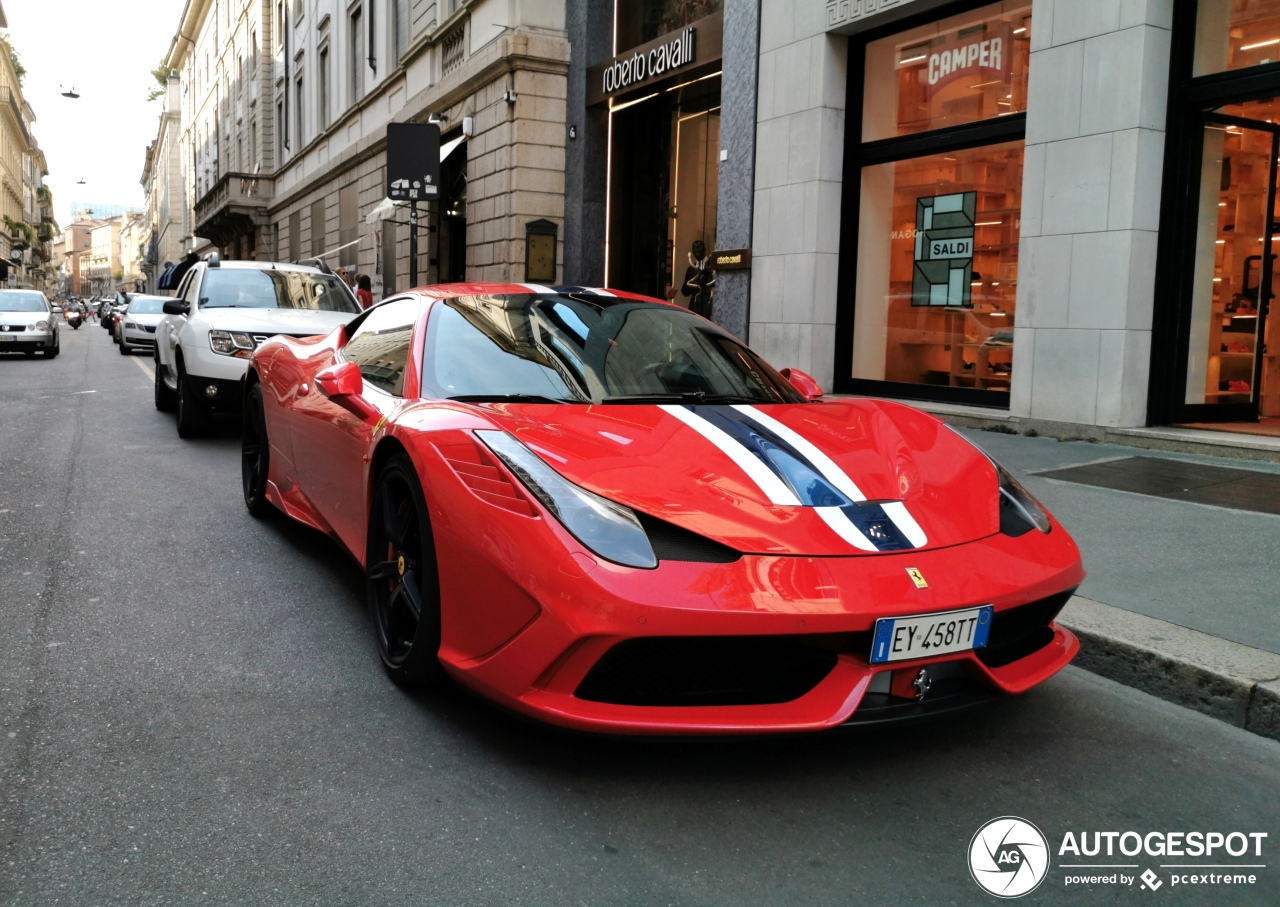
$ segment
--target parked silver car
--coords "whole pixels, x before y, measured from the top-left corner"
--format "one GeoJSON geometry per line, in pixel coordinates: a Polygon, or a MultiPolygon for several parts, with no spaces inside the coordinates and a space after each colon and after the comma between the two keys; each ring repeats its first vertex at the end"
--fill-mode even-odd
{"type": "Polygon", "coordinates": [[[120,313],[118,321],[119,352],[125,356],[136,349],[154,350],[156,327],[164,316],[163,305],[170,297],[146,295],[132,295],[127,308],[120,313]]]}
{"type": "Polygon", "coordinates": [[[31,357],[37,351],[42,351],[46,358],[54,358],[59,352],[59,325],[61,318],[55,315],[50,304],[42,292],[31,290],[5,290],[0,290],[0,352],[22,352],[31,357]]]}

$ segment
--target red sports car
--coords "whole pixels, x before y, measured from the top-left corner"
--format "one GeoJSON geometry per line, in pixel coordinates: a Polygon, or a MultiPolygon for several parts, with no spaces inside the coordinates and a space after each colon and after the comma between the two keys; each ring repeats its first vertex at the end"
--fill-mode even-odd
{"type": "Polygon", "coordinates": [[[622,734],[699,734],[804,731],[918,715],[1029,689],[1069,663],[1079,642],[1053,620],[1084,575],[1076,544],[1010,474],[937,418],[906,406],[867,398],[823,401],[818,386],[800,371],[777,371],[728,333],[684,308],[641,296],[574,287],[464,284],[424,288],[392,298],[324,337],[274,338],[255,350],[245,381],[243,487],[251,514],[274,508],[335,538],[364,567],[378,652],[391,678],[405,687],[433,684],[448,676],[506,708],[564,727],[622,734]]]}

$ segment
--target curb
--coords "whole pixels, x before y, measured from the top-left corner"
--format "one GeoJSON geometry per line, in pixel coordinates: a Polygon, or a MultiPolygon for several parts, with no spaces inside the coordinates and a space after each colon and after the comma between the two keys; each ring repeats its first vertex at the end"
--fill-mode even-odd
{"type": "Polygon", "coordinates": [[[1073,665],[1135,689],[1202,713],[1264,737],[1280,740],[1280,655],[1076,596],[1070,599],[1057,621],[1077,635],[1082,645],[1073,665]]]}

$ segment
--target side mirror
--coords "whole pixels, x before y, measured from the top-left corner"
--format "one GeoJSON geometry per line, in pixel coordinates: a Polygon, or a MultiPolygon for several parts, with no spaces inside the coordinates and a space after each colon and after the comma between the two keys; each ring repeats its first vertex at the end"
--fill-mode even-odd
{"type": "Polygon", "coordinates": [[[314,380],[317,387],[327,396],[333,399],[358,396],[363,390],[363,381],[358,362],[343,362],[327,368],[317,373],[314,380]]]}
{"type": "Polygon", "coordinates": [[[187,315],[190,309],[189,304],[182,300],[178,299],[172,299],[165,302],[162,307],[165,315],[187,315]]]}
{"type": "Polygon", "coordinates": [[[779,373],[803,396],[806,401],[811,402],[822,399],[824,395],[823,390],[813,378],[804,372],[793,368],[784,368],[779,373]]]}

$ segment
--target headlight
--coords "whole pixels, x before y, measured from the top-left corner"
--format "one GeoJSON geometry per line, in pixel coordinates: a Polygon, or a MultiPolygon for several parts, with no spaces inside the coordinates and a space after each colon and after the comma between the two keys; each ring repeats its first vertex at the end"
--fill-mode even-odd
{"type": "Polygon", "coordinates": [[[655,568],[658,562],[647,536],[634,513],[628,508],[581,488],[563,478],[511,435],[500,431],[477,431],[477,435],[581,543],[600,556],[616,563],[637,568],[655,568]]]}
{"type": "Polygon", "coordinates": [[[47,330],[49,327],[49,322],[42,320],[33,325],[31,325],[27,328],[30,330],[47,330]]]}
{"type": "Polygon", "coordinates": [[[999,483],[1000,527],[1002,533],[1014,537],[1022,535],[1033,527],[1046,534],[1051,531],[1051,523],[1047,514],[1040,504],[1017,480],[1013,475],[992,460],[997,472],[999,483]]]}
{"type": "Polygon", "coordinates": [[[229,332],[218,330],[212,330],[209,334],[210,346],[214,352],[225,355],[243,357],[254,350],[254,342],[250,335],[240,332],[229,332]]]}

